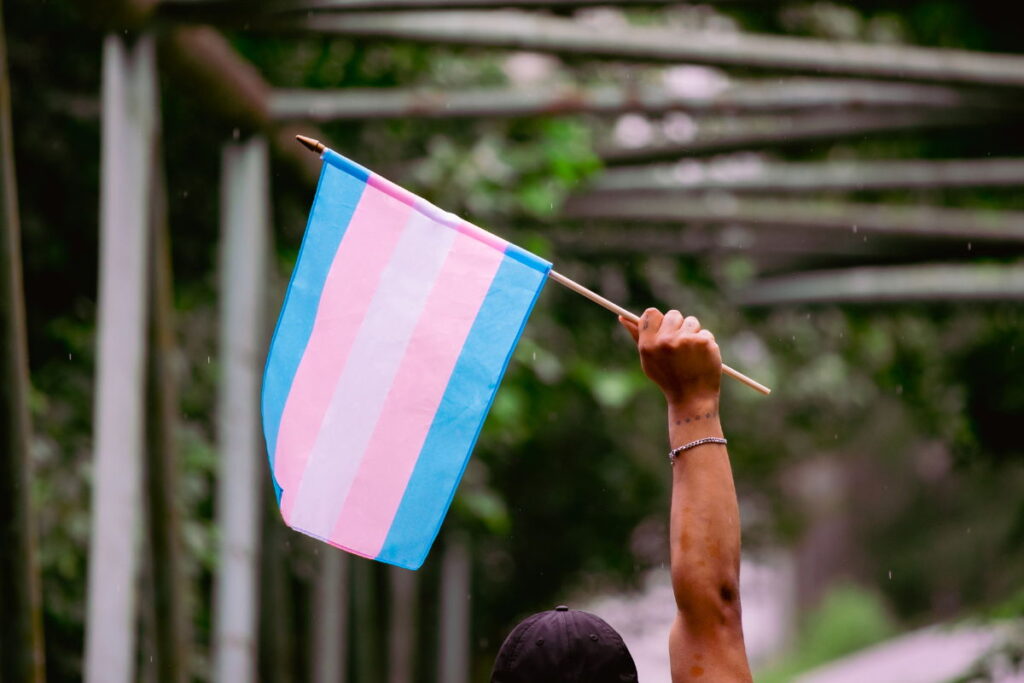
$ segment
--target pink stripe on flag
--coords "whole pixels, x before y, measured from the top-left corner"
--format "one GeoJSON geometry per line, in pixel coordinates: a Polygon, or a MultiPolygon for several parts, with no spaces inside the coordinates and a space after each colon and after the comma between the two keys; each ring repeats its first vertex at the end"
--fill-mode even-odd
{"type": "Polygon", "coordinates": [[[375,556],[383,545],[461,350],[504,255],[475,239],[459,233],[425,305],[408,347],[408,352],[399,368],[360,466],[330,537],[330,543],[356,548],[375,556]]]}
{"type": "Polygon", "coordinates": [[[408,205],[413,206],[417,204],[418,197],[408,190],[381,176],[374,173],[371,173],[367,180],[368,185],[377,189],[408,205]]]}
{"type": "Polygon", "coordinates": [[[494,248],[503,252],[507,249],[508,243],[507,241],[464,220],[459,219],[452,227],[460,232],[476,239],[494,248]]]}
{"type": "Polygon", "coordinates": [[[437,277],[442,270],[457,233],[434,223],[418,212],[413,212],[388,262],[335,388],[304,470],[290,518],[291,525],[309,533],[329,536],[348,495],[389,393],[437,277]]]}
{"type": "Polygon", "coordinates": [[[341,242],[323,287],[316,318],[306,349],[297,369],[282,415],[275,453],[275,476],[283,490],[281,504],[283,518],[288,522],[306,463],[320,429],[320,425],[377,286],[380,275],[389,259],[413,209],[383,193],[367,187],[341,242]]]}

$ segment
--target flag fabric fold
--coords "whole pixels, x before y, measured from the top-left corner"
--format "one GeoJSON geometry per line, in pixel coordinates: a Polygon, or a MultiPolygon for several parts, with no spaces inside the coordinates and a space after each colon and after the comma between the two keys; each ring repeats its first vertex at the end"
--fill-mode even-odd
{"type": "Polygon", "coordinates": [[[421,566],[445,516],[513,350],[552,264],[439,208],[332,151],[326,149],[315,199],[267,357],[261,405],[264,431],[272,475],[283,518],[290,527],[352,553],[411,569],[421,566]]]}

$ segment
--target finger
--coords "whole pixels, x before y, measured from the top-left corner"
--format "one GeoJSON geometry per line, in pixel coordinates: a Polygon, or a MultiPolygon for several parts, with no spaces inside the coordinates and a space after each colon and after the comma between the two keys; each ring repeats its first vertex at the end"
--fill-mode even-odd
{"type": "Polygon", "coordinates": [[[639,341],[638,343],[643,346],[652,344],[661,326],[664,316],[655,308],[647,308],[641,317],[639,341]]]}
{"type": "Polygon", "coordinates": [[[683,322],[682,327],[682,331],[690,333],[695,333],[700,330],[700,324],[697,318],[693,316],[687,316],[683,322]]]}
{"type": "Polygon", "coordinates": [[[660,331],[663,333],[668,333],[673,332],[682,327],[684,319],[682,315],[678,310],[672,309],[666,313],[663,319],[660,331]]]}
{"type": "Polygon", "coordinates": [[[638,324],[619,316],[618,319],[620,323],[626,330],[628,332],[635,342],[639,342],[639,329],[638,324]]]}
{"type": "Polygon", "coordinates": [[[698,338],[699,337],[705,338],[714,343],[715,339],[713,334],[710,330],[706,329],[701,329],[697,334],[698,338]]]}

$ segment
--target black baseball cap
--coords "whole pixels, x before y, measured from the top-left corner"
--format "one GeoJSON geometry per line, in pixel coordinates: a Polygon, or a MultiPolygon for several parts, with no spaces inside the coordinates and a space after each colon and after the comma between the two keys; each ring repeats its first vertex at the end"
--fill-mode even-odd
{"type": "Polygon", "coordinates": [[[635,664],[621,636],[601,618],[590,613],[559,606],[554,609],[530,616],[513,629],[504,642],[497,656],[490,683],[634,683],[638,680],[635,664]]]}

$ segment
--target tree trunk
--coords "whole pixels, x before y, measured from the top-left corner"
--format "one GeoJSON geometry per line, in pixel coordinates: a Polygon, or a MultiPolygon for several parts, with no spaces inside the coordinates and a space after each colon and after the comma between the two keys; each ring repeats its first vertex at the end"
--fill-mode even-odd
{"type": "Polygon", "coordinates": [[[221,244],[219,289],[221,301],[219,337],[221,378],[217,417],[220,464],[217,495],[217,521],[221,536],[220,561],[216,577],[214,612],[214,679],[225,683],[256,680],[257,577],[260,519],[260,498],[266,482],[259,474],[265,463],[258,418],[261,362],[264,348],[263,318],[269,235],[269,174],[267,144],[263,138],[254,138],[244,143],[226,145],[222,158],[221,244]]]}
{"type": "Polygon", "coordinates": [[[0,419],[2,423],[2,440],[0,444],[0,548],[0,607],[0,680],[42,682],[45,676],[41,605],[34,525],[30,496],[31,462],[30,456],[31,424],[28,404],[29,376],[19,217],[11,119],[10,85],[6,59],[6,43],[2,4],[0,4],[0,222],[0,363],[0,419]]]}
{"type": "Polygon", "coordinates": [[[156,103],[155,55],[151,37],[142,37],[130,54],[119,36],[109,34],[104,43],[102,154],[99,282],[92,516],[89,559],[84,673],[87,682],[126,683],[134,678],[139,516],[145,384],[145,367],[149,215],[148,211],[156,103]]]}

